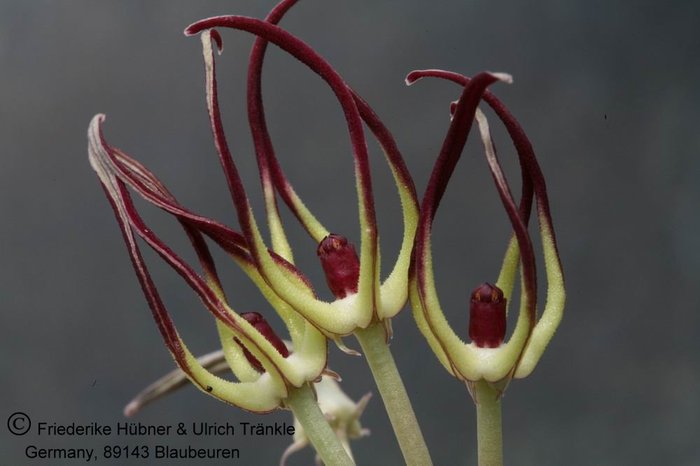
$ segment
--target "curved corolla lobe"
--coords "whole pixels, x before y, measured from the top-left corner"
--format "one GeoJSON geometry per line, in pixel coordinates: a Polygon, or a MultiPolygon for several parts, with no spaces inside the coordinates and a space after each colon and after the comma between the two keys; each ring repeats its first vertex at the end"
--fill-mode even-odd
{"type": "Polygon", "coordinates": [[[91,124],[94,130],[94,142],[103,154],[102,161],[105,167],[115,176],[135,191],[148,202],[173,215],[182,223],[186,223],[194,226],[218,243],[228,252],[241,260],[251,262],[245,238],[238,232],[214,220],[195,214],[181,206],[170,192],[155,175],[142,164],[121,150],[109,144],[104,137],[102,127],[105,118],[104,115],[98,115],[91,124]]]}

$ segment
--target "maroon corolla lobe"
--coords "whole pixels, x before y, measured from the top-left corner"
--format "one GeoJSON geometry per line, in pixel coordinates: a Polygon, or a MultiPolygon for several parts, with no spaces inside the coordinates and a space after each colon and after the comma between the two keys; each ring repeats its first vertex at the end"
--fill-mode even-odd
{"type": "Polygon", "coordinates": [[[344,236],[331,233],[320,242],[317,251],[323,269],[325,274],[328,286],[337,298],[343,298],[350,294],[357,293],[360,268],[360,263],[355,248],[344,236]]]}
{"type": "Polygon", "coordinates": [[[470,302],[469,337],[478,347],[494,348],[500,346],[505,337],[506,329],[506,300],[501,289],[494,285],[487,283],[483,283],[472,292],[470,302]]]}
{"type": "MultiPolygon", "coordinates": [[[[277,351],[285,358],[289,356],[289,352],[285,344],[277,335],[262,315],[256,312],[246,312],[239,315],[249,323],[270,342],[277,351]]],[[[236,342],[243,350],[244,355],[250,364],[259,372],[265,372],[264,368],[257,358],[245,348],[237,338],[233,338],[236,342]]]]}

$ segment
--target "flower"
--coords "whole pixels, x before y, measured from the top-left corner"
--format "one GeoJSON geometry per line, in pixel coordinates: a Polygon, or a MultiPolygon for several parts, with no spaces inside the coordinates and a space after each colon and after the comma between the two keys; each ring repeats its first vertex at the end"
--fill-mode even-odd
{"type": "MultiPolygon", "coordinates": [[[[366,102],[348,86],[333,68],[309,46],[276,25],[297,0],[284,0],[270,13],[265,21],[239,16],[221,16],[198,21],[185,29],[187,36],[200,33],[205,53],[209,110],[216,145],[229,184],[243,234],[256,267],[270,288],[300,314],[343,348],[340,338],[375,322],[384,322],[389,332],[389,320],[401,310],[407,301],[408,271],[418,215],[418,203],[415,187],[391,134],[366,102]],[[327,302],[309,294],[306,287],[294,280],[275,257],[275,252],[289,258],[291,254],[277,210],[275,191],[279,194],[322,252],[330,240],[344,243],[347,239],[326,229],[305,206],[280,168],[265,123],[260,86],[262,65],[268,41],[273,43],[303,63],[326,82],[336,96],[345,116],[353,152],[359,211],[360,234],[359,257],[355,264],[349,256],[342,263],[351,268],[347,273],[325,267],[329,284],[336,297],[335,301],[327,302]],[[272,250],[268,249],[261,235],[228,147],[221,123],[217,99],[213,40],[221,51],[222,41],[216,27],[234,28],[259,36],[251,53],[248,77],[248,111],[265,197],[268,221],[272,235],[272,250]],[[403,239],[395,264],[386,279],[380,283],[379,245],[368,152],[362,123],[368,127],[383,149],[399,193],[404,223],[403,239]],[[348,283],[339,285],[344,291],[337,290],[335,281],[339,272],[348,283]]],[[[320,253],[323,264],[326,257],[320,253]]]]}
{"type": "MultiPolygon", "coordinates": [[[[88,132],[90,161],[100,180],[116,215],[136,273],[162,336],[177,364],[193,383],[203,391],[221,400],[251,411],[266,412],[282,406],[290,387],[299,387],[318,378],[326,366],[326,339],[315,327],[304,321],[266,286],[254,267],[240,235],[218,223],[195,215],[183,208],[155,176],[142,165],[121,151],[107,144],[100,130],[104,115],[97,115],[92,121],[88,132]],[[136,237],[141,238],[187,282],[216,319],[221,344],[229,366],[240,382],[230,382],[220,378],[211,372],[187,349],[163,303],[141,254],[136,237]],[[293,353],[285,355],[279,348],[278,337],[264,328],[259,321],[251,322],[231,308],[224,293],[203,233],[207,234],[229,252],[243,270],[255,283],[287,325],[293,344],[293,353]],[[176,216],[187,234],[201,264],[203,276],[198,275],[193,268],[173,252],[144,222],[134,207],[127,185],[152,203],[176,216]],[[250,356],[258,363],[258,368],[250,356]]],[[[290,272],[294,273],[294,266],[280,258],[290,272]]]]}
{"type": "Polygon", "coordinates": [[[448,372],[469,385],[484,380],[502,393],[512,377],[523,378],[532,372],[552,337],[562,317],[565,298],[564,281],[550,211],[545,181],[531,145],[522,128],[504,105],[486,89],[495,82],[512,82],[511,76],[500,73],[481,73],[471,78],[439,69],[410,72],[406,80],[409,85],[424,77],[436,77],[453,81],[463,87],[460,99],[451,106],[453,117],[423,197],[410,278],[410,298],[415,320],[435,354],[448,372]],[[434,282],[432,253],[430,240],[434,217],[453,171],[464,147],[473,120],[477,121],[489,168],[515,234],[507,248],[501,271],[494,285],[482,284],[472,293],[470,315],[470,343],[466,343],[449,325],[441,309],[434,282]],[[485,115],[477,107],[482,99],[493,109],[506,128],[518,153],[522,176],[522,194],[519,208],[515,203],[497,157],[485,115]],[[527,226],[534,197],[536,204],[547,280],[547,298],[542,314],[536,319],[537,290],[535,256],[527,226]],[[504,342],[507,303],[511,301],[515,278],[520,264],[522,282],[519,313],[516,326],[510,338],[504,342]]]}

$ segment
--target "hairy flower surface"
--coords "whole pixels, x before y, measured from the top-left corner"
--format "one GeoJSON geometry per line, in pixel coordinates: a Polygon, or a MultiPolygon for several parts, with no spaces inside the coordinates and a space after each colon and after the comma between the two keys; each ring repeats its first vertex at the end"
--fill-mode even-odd
{"type": "Polygon", "coordinates": [[[463,87],[462,96],[452,106],[452,121],[432,173],[422,202],[410,280],[410,297],[414,315],[419,327],[439,360],[452,375],[469,383],[483,380],[496,384],[502,391],[512,377],[525,377],[531,373],[561,320],[565,299],[563,276],[558,254],[544,179],[530,142],[519,124],[502,103],[486,89],[497,81],[511,83],[511,76],[500,73],[481,73],[470,79],[455,73],[437,70],[411,72],[406,79],[408,85],[424,77],[436,77],[453,81],[463,87]],[[441,309],[434,280],[431,235],[434,218],[447,185],[462,152],[474,119],[478,125],[490,171],[515,234],[508,246],[500,273],[494,285],[485,284],[475,290],[471,298],[470,343],[465,342],[450,326],[441,309]],[[493,109],[506,128],[518,153],[523,180],[520,207],[516,205],[496,154],[485,115],[477,107],[482,98],[493,109]],[[542,314],[537,318],[537,285],[535,256],[527,226],[534,198],[536,202],[547,281],[547,298],[542,314]],[[521,274],[520,310],[512,336],[504,342],[507,305],[511,301],[518,268],[521,274]]]}

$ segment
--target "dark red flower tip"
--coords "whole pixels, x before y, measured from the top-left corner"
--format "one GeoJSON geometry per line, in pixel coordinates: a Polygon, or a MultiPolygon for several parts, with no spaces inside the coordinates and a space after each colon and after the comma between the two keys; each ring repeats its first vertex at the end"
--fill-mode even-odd
{"type": "Polygon", "coordinates": [[[493,303],[499,303],[504,300],[504,296],[502,290],[496,286],[489,283],[483,283],[472,292],[471,297],[472,302],[493,303]]]}
{"type": "Polygon", "coordinates": [[[489,283],[483,283],[472,292],[470,302],[469,336],[474,343],[479,347],[496,348],[504,341],[506,330],[506,300],[501,289],[498,287],[489,283]]]}
{"type": "MultiPolygon", "coordinates": [[[[262,315],[256,312],[246,312],[239,315],[249,323],[270,342],[277,351],[285,358],[289,356],[289,351],[284,343],[277,335],[262,315]]],[[[266,371],[258,359],[236,338],[234,338],[235,341],[243,350],[244,355],[248,361],[260,374],[266,371]]]]}
{"type": "Polygon", "coordinates": [[[325,274],[327,283],[333,294],[338,298],[343,298],[350,294],[357,293],[360,270],[360,263],[355,248],[352,243],[348,242],[347,238],[341,235],[331,233],[320,242],[317,251],[323,269],[325,274]]]}

